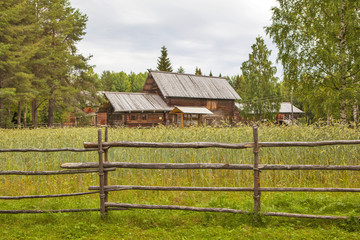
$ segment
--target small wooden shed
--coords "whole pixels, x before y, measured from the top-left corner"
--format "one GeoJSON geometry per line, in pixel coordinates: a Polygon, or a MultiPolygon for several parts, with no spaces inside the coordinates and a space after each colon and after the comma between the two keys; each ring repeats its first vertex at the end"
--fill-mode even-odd
{"type": "Polygon", "coordinates": [[[182,127],[184,127],[184,125],[195,125],[195,121],[199,127],[201,124],[201,116],[204,115],[212,115],[213,113],[205,107],[189,107],[175,106],[175,108],[168,114],[176,114],[177,116],[177,124],[182,127]]]}

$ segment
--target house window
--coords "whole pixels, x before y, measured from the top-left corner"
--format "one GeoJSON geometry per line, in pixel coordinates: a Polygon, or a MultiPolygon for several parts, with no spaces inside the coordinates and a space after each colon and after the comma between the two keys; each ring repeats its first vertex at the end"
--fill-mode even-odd
{"type": "Polygon", "coordinates": [[[136,116],[137,115],[133,114],[130,116],[130,120],[136,120],[136,116]]]}
{"type": "Polygon", "coordinates": [[[147,114],[143,114],[142,116],[142,120],[148,120],[148,118],[147,114]]]}
{"type": "Polygon", "coordinates": [[[218,109],[218,101],[216,100],[207,100],[207,106],[206,106],[209,110],[213,111],[218,109]]]}

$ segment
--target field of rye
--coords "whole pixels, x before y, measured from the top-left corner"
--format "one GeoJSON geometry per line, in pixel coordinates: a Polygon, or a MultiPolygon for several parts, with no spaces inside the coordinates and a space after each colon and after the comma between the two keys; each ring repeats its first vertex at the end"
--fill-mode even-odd
{"type": "MultiPolygon", "coordinates": [[[[118,169],[109,173],[109,185],[187,186],[208,187],[212,186],[225,187],[253,187],[253,171],[217,170],[152,170],[118,169]]],[[[252,127],[220,128],[207,127],[175,128],[157,127],[148,129],[136,128],[109,128],[109,141],[183,142],[209,142],[242,143],[253,141],[252,127]]],[[[229,149],[194,149],[110,148],[109,153],[109,161],[153,163],[210,163],[253,164],[252,149],[233,150],[229,149]]],[[[251,211],[253,207],[251,192],[166,192],[144,191],[109,192],[109,201],[150,204],[167,204],[210,207],[233,207],[251,211]]],[[[0,148],[83,148],[83,142],[97,142],[97,128],[63,128],[59,129],[14,130],[0,129],[0,148]]],[[[36,195],[78,192],[86,192],[89,186],[98,185],[98,177],[96,173],[88,174],[47,176],[0,176],[0,196],[36,195]]],[[[315,164],[338,165],[358,165],[360,158],[360,145],[350,145],[346,146],[328,146],[312,148],[299,147],[283,148],[265,148],[260,150],[259,160],[261,164],[315,164]]],[[[360,173],[356,171],[261,171],[261,187],[331,187],[360,188],[360,173]]],[[[343,140],[360,139],[360,133],[358,129],[336,126],[319,127],[311,126],[259,126],[259,142],[343,140]]],[[[0,153],[0,170],[21,170],[25,171],[60,170],[60,164],[74,162],[98,162],[98,152],[76,153],[60,152],[58,153],[0,153]]],[[[275,210],[274,203],[279,196],[286,202],[301,196],[324,200],[344,198],[352,194],[334,193],[262,193],[263,205],[262,210],[275,210]],[[268,209],[266,203],[272,204],[268,209]]],[[[30,205],[25,203],[19,207],[26,209],[30,208],[41,209],[42,204],[48,208],[61,208],[70,203],[59,199],[32,200],[30,205]]],[[[98,194],[78,198],[81,203],[67,208],[98,207],[98,194]]],[[[333,213],[343,215],[355,210],[351,208],[345,210],[331,209],[333,213]]],[[[11,203],[0,201],[2,208],[12,208],[11,203]]]]}

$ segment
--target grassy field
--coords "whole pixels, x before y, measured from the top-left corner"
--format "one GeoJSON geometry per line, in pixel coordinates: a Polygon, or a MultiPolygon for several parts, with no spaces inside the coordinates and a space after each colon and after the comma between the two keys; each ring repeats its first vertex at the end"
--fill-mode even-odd
{"type": "MultiPolygon", "coordinates": [[[[106,238],[111,239],[143,239],[152,238],[197,239],[201,238],[230,239],[236,238],[253,239],[265,238],[270,239],[294,238],[303,239],[357,239],[360,229],[360,223],[354,218],[344,221],[288,219],[269,217],[263,217],[261,222],[255,226],[250,216],[153,210],[129,210],[131,211],[111,212],[105,221],[100,221],[98,213],[47,214],[41,215],[0,215],[0,233],[7,239],[31,238],[38,239],[48,238],[73,239],[83,238],[90,239],[106,238]]],[[[194,186],[253,187],[253,176],[251,171],[214,170],[141,170],[120,169],[110,173],[110,185],[194,186]]],[[[360,199],[358,193],[262,193],[262,211],[277,211],[294,213],[355,216],[360,215],[360,199]]],[[[208,127],[183,129],[159,127],[148,129],[136,129],[114,128],[109,129],[109,141],[194,142],[198,141],[240,143],[252,141],[252,127],[226,128],[214,128],[208,127]]],[[[109,193],[109,200],[113,202],[152,204],[167,204],[204,207],[224,207],[252,211],[253,207],[252,193],[193,192],[121,191],[109,193]]],[[[242,163],[251,164],[253,160],[252,149],[237,150],[221,149],[153,149],[111,148],[109,152],[109,161],[143,162],[206,163],[242,163]]],[[[66,128],[62,129],[11,130],[1,129],[0,148],[82,148],[83,142],[97,142],[97,128],[66,128]]],[[[0,176],[0,196],[8,196],[42,194],[51,194],[87,191],[88,186],[99,184],[97,174],[87,174],[51,176],[0,176]]],[[[360,155],[359,146],[328,146],[316,148],[269,148],[260,150],[260,164],[321,164],[354,165],[359,164],[360,155]]],[[[360,188],[359,171],[262,171],[261,176],[261,187],[335,187],[360,188]]],[[[0,170],[59,170],[62,163],[71,162],[97,162],[97,153],[0,153],[0,170]]],[[[340,126],[324,127],[291,127],[261,126],[259,130],[259,141],[310,141],[352,139],[360,139],[359,130],[340,126]]],[[[18,200],[0,200],[0,209],[55,209],[78,208],[97,208],[99,204],[97,195],[51,199],[18,200]]]]}

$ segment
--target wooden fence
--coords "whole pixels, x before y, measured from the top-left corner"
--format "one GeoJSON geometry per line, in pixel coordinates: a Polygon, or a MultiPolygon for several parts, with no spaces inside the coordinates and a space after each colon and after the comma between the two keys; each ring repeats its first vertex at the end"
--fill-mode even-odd
{"type": "Polygon", "coordinates": [[[51,197],[57,197],[76,196],[88,194],[99,194],[100,200],[100,208],[94,209],[73,209],[51,210],[0,210],[0,213],[34,213],[57,212],[69,212],[100,211],[101,216],[104,217],[107,211],[115,210],[138,209],[156,209],[183,210],[203,212],[222,212],[259,215],[270,216],[277,216],[326,219],[346,219],[346,216],[331,216],[273,212],[261,212],[261,192],[360,192],[360,188],[280,188],[276,187],[272,188],[264,188],[260,187],[260,172],[266,170],[360,170],[360,165],[283,165],[271,164],[261,165],[259,162],[259,149],[269,147],[315,147],[331,145],[347,145],[360,144],[360,140],[345,140],[329,141],[307,142],[258,142],[258,129],[254,126],[253,131],[254,141],[249,143],[240,143],[236,144],[209,142],[180,143],[152,142],[129,142],[125,141],[117,142],[108,142],[108,132],[106,127],[105,132],[105,142],[102,141],[102,131],[98,129],[98,142],[93,143],[87,142],[84,143],[84,149],[71,149],[67,148],[59,149],[0,149],[0,152],[49,152],[70,151],[75,152],[98,151],[99,162],[75,163],[65,163],[60,166],[68,170],[54,171],[0,171],[0,175],[45,175],[89,173],[98,172],[99,176],[99,186],[89,186],[90,192],[75,193],[51,195],[19,196],[10,197],[8,196],[0,196],[0,199],[50,198],[51,197]],[[253,170],[254,182],[254,187],[180,187],[154,186],[108,185],[108,172],[116,170],[116,168],[151,169],[216,169],[239,170],[253,170]],[[253,212],[234,209],[222,208],[208,208],[184,206],[166,205],[152,205],[121,203],[109,202],[108,195],[110,191],[122,191],[124,190],[179,191],[248,191],[253,192],[254,206],[253,212]],[[252,148],[254,156],[253,164],[199,163],[142,163],[120,162],[108,162],[108,152],[111,147],[154,148],[217,148],[240,149],[252,148]]]}

